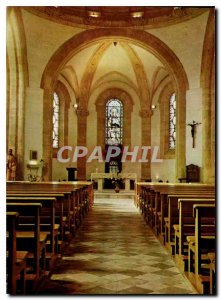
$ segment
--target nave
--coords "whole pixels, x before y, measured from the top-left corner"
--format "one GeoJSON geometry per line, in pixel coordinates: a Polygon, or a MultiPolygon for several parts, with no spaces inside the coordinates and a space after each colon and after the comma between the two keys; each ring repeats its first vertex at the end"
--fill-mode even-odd
{"type": "Polygon", "coordinates": [[[185,294],[192,293],[216,295],[216,182],[215,173],[216,119],[215,94],[216,70],[215,41],[216,7],[138,6],[108,6],[103,6],[10,6],[6,7],[6,62],[6,159],[6,292],[11,295],[116,294],[185,294]],[[125,196],[126,192],[134,194],[134,202],[125,196]],[[112,189],[110,199],[103,196],[112,189]]]}
{"type": "Polygon", "coordinates": [[[71,242],[64,252],[62,259],[56,266],[50,279],[47,279],[40,287],[37,293],[46,295],[83,294],[91,295],[96,294],[191,294],[198,294],[186,278],[182,275],[169,254],[154,235],[151,230],[142,218],[135,206],[132,199],[120,199],[120,194],[118,198],[108,199],[95,199],[95,203],[87,215],[81,227],[77,232],[75,237],[71,242]]]}

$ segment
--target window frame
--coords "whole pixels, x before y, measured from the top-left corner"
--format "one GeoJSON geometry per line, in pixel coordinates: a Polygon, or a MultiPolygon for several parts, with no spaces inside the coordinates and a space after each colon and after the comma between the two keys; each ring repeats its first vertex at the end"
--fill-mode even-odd
{"type": "MultiPolygon", "coordinates": [[[[177,94],[174,88],[172,83],[171,82],[165,86],[162,90],[159,96],[160,117],[160,158],[163,159],[175,159],[176,145],[174,149],[170,149],[169,144],[169,140],[170,134],[169,136],[170,110],[170,100],[171,96],[175,93],[176,97],[176,108],[177,106],[177,94]]],[[[176,111],[176,120],[177,118],[177,109],[176,111]]],[[[177,135],[176,137],[176,142],[177,140],[177,135]]],[[[176,127],[177,129],[177,125],[176,123],[176,127]]]]}
{"type": "Polygon", "coordinates": [[[60,99],[59,94],[55,91],[54,90],[53,97],[53,106],[52,123],[52,148],[54,149],[58,149],[59,147],[59,136],[60,118],[60,99]],[[54,102],[56,102],[57,100],[58,104],[54,102]],[[54,110],[57,108],[57,111],[54,110]],[[56,144],[56,145],[53,144],[57,143],[56,144]],[[55,126],[56,124],[56,128],[55,126]],[[55,132],[56,130],[56,134],[55,132]]]}
{"type": "MultiPolygon", "coordinates": [[[[54,92],[58,95],[59,99],[59,123],[58,136],[59,134],[58,148],[53,148],[53,118],[52,121],[52,152],[53,152],[52,156],[53,158],[57,158],[57,153],[60,147],[61,147],[68,144],[68,132],[69,116],[69,112],[71,100],[69,92],[65,85],[60,81],[58,81],[54,90],[54,92]]],[[[68,155],[67,151],[66,150],[63,154],[63,156],[65,159],[68,155]]],[[[52,119],[53,117],[53,106],[52,108],[52,119]]]]}
{"type": "Polygon", "coordinates": [[[105,107],[105,144],[110,145],[116,145],[123,144],[124,124],[124,108],[123,104],[121,100],[115,97],[113,97],[107,101],[105,107]],[[113,128],[116,128],[118,124],[119,126],[119,142],[117,143],[109,143],[110,138],[109,137],[110,130],[113,134],[114,133],[118,132],[113,128]],[[110,111],[112,108],[112,112],[117,110],[114,110],[115,107],[118,108],[118,112],[117,118],[115,114],[113,117],[110,115],[110,111]],[[111,123],[115,121],[115,127],[111,123]],[[113,102],[117,102],[116,104],[113,102]]]}
{"type": "Polygon", "coordinates": [[[176,126],[177,128],[176,119],[177,99],[175,91],[174,93],[172,93],[169,99],[169,139],[168,141],[169,145],[169,149],[171,150],[175,150],[176,148],[176,126]],[[171,139],[175,140],[174,141],[174,147],[171,146],[171,139]],[[175,106],[174,108],[174,104],[175,102],[175,106]],[[175,117],[175,122],[174,120],[175,117]],[[174,126],[174,131],[173,129],[174,126]],[[173,100],[173,104],[172,102],[173,100]],[[172,110],[174,111],[171,111],[172,110]]]}

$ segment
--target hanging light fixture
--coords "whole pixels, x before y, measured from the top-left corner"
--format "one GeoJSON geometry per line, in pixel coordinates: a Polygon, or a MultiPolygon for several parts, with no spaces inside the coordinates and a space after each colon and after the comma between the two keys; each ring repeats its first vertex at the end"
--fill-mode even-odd
{"type": "Polygon", "coordinates": [[[134,18],[142,18],[144,14],[144,12],[142,11],[134,11],[136,12],[131,12],[131,17],[134,18]]]}
{"type": "Polygon", "coordinates": [[[98,11],[87,10],[89,11],[87,12],[89,17],[96,18],[100,17],[101,15],[102,14],[98,11]]]}

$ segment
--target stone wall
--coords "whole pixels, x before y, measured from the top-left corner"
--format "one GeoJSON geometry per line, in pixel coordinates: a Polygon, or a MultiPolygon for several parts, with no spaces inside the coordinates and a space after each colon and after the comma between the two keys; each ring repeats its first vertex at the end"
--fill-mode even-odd
{"type": "MultiPolygon", "coordinates": [[[[174,157],[165,157],[161,164],[149,164],[141,166],[141,163],[124,163],[123,172],[138,172],[138,178],[148,178],[174,181],[185,172],[185,165],[191,163],[199,165],[205,174],[204,181],[214,178],[212,162],[214,158],[214,137],[211,138],[210,174],[207,170],[205,150],[207,132],[203,139],[204,126],[203,113],[209,110],[204,108],[206,90],[211,94],[210,101],[214,103],[214,89],[208,82],[201,86],[201,72],[203,48],[207,48],[204,39],[208,17],[208,12],[187,21],[170,26],[146,30],[146,34],[150,34],[149,39],[143,36],[144,32],[134,33],[129,30],[119,30],[120,41],[117,46],[112,46],[113,37],[109,31],[107,40],[100,38],[105,30],[101,29],[95,34],[99,38],[92,43],[94,36],[89,32],[79,37],[79,48],[71,52],[72,40],[63,48],[63,44],[86,30],[56,23],[22,10],[12,12],[17,16],[17,24],[12,17],[8,18],[9,23],[7,40],[8,56],[8,73],[9,79],[7,89],[8,104],[7,109],[7,147],[14,147],[20,159],[20,173],[23,178],[27,179],[27,170],[26,165],[29,160],[30,149],[38,151],[38,159],[44,158],[49,162],[48,167],[53,169],[45,176],[49,179],[64,179],[67,174],[64,166],[53,160],[50,147],[52,111],[51,103],[52,91],[52,85],[59,80],[65,85],[70,97],[70,105],[68,109],[68,136],[67,143],[73,147],[82,141],[90,149],[97,145],[99,132],[105,129],[100,125],[100,121],[96,107],[96,102],[102,92],[109,89],[120,89],[130,95],[133,103],[130,120],[124,125],[130,139],[126,141],[132,146],[149,145],[160,145],[161,141],[162,129],[160,115],[160,94],[169,81],[173,82],[179,103],[178,130],[179,136],[177,150],[174,157]],[[192,138],[187,123],[194,121],[203,123],[197,127],[195,148],[192,148],[192,138]],[[54,57],[55,61],[51,65],[57,66],[51,74],[42,85],[43,73],[54,57]],[[122,62],[125,52],[130,66],[127,72],[126,63],[122,70],[115,70],[118,63],[122,62]],[[19,22],[24,25],[23,34],[13,40],[12,27],[21,32],[18,26],[19,22]],[[78,115],[73,107],[74,103],[80,103],[78,115]],[[27,69],[21,58],[21,54],[26,57],[27,69]],[[157,109],[151,112],[151,104],[156,104],[157,109]],[[69,59],[62,63],[65,52],[69,59]],[[160,68],[164,69],[165,74],[160,77],[160,68]],[[25,77],[28,68],[28,84],[25,77]],[[14,62],[18,55],[16,69],[14,62]],[[20,126],[16,132],[16,123],[20,126]],[[26,56],[24,48],[22,42],[27,50],[26,56]],[[187,83],[184,82],[185,73],[187,83]],[[135,42],[136,37],[140,42],[135,42]],[[55,53],[61,53],[56,57],[55,53]],[[60,56],[62,61],[58,62],[60,56]],[[17,102],[12,103],[15,98],[17,102]]],[[[90,173],[96,170],[103,171],[105,165],[101,163],[92,162],[85,166],[83,160],[80,169],[81,175],[90,178],[90,173]]],[[[214,107],[210,103],[209,128],[213,130],[214,114],[214,107]]]]}

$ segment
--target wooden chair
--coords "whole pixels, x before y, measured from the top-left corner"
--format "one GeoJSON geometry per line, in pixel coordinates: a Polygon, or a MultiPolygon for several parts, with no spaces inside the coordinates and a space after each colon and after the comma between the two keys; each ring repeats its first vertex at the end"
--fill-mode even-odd
{"type": "Polygon", "coordinates": [[[186,166],[186,177],[184,178],[179,178],[179,181],[182,182],[183,182],[183,181],[188,183],[193,182],[200,182],[200,171],[199,166],[192,164],[186,166]]]}

